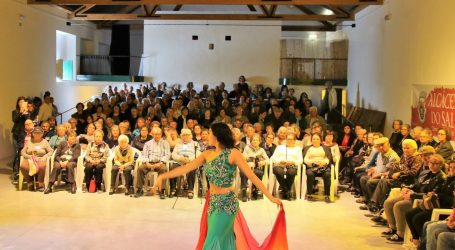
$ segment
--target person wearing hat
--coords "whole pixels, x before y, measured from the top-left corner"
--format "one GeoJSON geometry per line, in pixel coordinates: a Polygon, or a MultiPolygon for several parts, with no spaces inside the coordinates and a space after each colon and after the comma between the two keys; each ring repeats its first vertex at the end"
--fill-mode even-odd
{"type": "Polygon", "coordinates": [[[25,179],[28,184],[28,189],[31,191],[35,191],[35,187],[32,180],[32,177],[37,176],[38,180],[38,186],[36,191],[44,192],[44,182],[46,162],[48,157],[52,155],[53,151],[47,140],[46,141],[43,137],[44,130],[40,127],[35,127],[32,132],[30,138],[24,146],[21,152],[21,156],[23,157],[22,164],[20,167],[23,175],[25,179]]]}

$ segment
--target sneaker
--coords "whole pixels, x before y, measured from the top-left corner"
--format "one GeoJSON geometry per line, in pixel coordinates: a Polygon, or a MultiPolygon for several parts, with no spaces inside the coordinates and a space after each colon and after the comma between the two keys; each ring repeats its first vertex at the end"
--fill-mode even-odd
{"type": "Polygon", "coordinates": [[[194,195],[192,191],[188,191],[188,199],[193,199],[194,195]]]}

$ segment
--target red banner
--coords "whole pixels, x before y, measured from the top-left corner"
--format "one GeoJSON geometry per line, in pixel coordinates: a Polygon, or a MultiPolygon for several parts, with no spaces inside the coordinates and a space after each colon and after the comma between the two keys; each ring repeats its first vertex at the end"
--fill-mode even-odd
{"type": "Polygon", "coordinates": [[[411,123],[412,126],[421,126],[425,128],[431,128],[433,132],[436,132],[438,128],[445,127],[449,128],[454,135],[455,129],[455,87],[450,87],[450,88],[419,85],[415,85],[413,93],[413,101],[411,123]]]}

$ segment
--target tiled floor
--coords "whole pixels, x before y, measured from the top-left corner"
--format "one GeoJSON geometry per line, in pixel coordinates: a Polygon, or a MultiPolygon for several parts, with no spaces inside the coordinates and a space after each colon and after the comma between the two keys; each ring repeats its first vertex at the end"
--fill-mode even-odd
{"type": "MultiPolygon", "coordinates": [[[[6,169],[0,169],[0,249],[160,249],[194,249],[199,231],[199,222],[203,205],[200,199],[189,200],[185,198],[179,198],[174,209],[172,207],[176,198],[161,200],[157,197],[130,198],[120,194],[112,196],[106,194],[89,194],[83,193],[72,195],[65,191],[61,191],[47,195],[26,191],[20,192],[10,183],[6,169]]],[[[372,249],[402,249],[401,245],[388,244],[379,234],[384,228],[374,226],[359,208],[350,194],[342,194],[341,199],[333,203],[298,201],[284,202],[286,214],[289,249],[372,249]]],[[[267,200],[241,203],[241,208],[253,234],[261,242],[271,229],[278,209],[267,200]]]]}

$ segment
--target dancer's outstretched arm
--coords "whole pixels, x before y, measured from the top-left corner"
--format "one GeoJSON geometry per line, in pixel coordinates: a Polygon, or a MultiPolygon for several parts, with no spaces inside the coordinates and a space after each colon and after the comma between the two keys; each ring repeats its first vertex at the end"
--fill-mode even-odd
{"type": "Polygon", "coordinates": [[[169,172],[159,175],[153,187],[152,188],[153,191],[158,190],[156,189],[161,190],[162,186],[162,180],[171,178],[178,177],[191,171],[203,165],[206,161],[206,155],[204,152],[201,154],[195,159],[188,163],[169,172]]]}
{"type": "Polygon", "coordinates": [[[255,174],[247,163],[245,159],[240,151],[236,149],[232,149],[230,157],[232,157],[235,165],[237,165],[239,169],[243,172],[248,179],[252,181],[253,185],[254,185],[262,191],[264,195],[266,195],[269,200],[277,204],[277,205],[281,205],[282,203],[280,199],[275,197],[270,193],[262,182],[255,174]]]}

